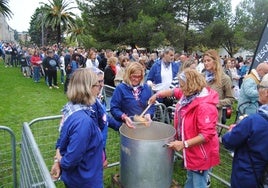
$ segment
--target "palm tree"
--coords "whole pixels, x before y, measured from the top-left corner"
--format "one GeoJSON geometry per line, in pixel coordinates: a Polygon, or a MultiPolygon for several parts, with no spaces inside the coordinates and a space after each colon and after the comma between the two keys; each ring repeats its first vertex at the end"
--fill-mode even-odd
{"type": "Polygon", "coordinates": [[[9,0],[0,0],[0,14],[1,14],[5,17],[11,18],[13,14],[9,8],[8,4],[9,0]]]}
{"type": "Polygon", "coordinates": [[[84,23],[82,19],[78,17],[76,18],[76,22],[75,26],[72,26],[67,29],[67,34],[69,35],[70,39],[70,41],[74,41],[79,44],[77,45],[80,46],[81,44],[81,40],[80,42],[81,36],[85,35],[86,28],[84,23]]]}
{"type": "Polygon", "coordinates": [[[76,24],[74,18],[75,14],[70,11],[74,9],[77,8],[70,5],[74,2],[70,2],[67,0],[49,0],[49,4],[43,3],[41,4],[45,5],[41,7],[41,9],[43,13],[45,26],[51,26],[51,28],[57,32],[57,43],[61,43],[62,35],[63,31],[62,33],[63,28],[68,28],[76,24]]]}

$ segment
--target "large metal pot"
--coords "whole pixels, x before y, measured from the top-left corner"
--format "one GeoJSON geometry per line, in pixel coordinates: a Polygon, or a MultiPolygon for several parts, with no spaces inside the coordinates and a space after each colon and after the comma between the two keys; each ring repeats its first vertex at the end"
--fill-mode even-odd
{"type": "Polygon", "coordinates": [[[139,126],[135,129],[129,129],[126,125],[122,125],[119,130],[120,132],[121,147],[120,152],[120,181],[121,185],[125,188],[168,188],[171,186],[172,182],[173,165],[174,151],[164,145],[174,140],[175,133],[175,129],[170,125],[159,122],[153,121],[149,127],[139,126]]]}

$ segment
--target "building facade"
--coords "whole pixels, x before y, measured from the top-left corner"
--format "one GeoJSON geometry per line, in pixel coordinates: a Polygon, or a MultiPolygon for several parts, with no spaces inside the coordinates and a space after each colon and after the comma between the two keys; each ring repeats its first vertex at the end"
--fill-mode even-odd
{"type": "Polygon", "coordinates": [[[14,31],[8,24],[5,17],[1,14],[0,15],[0,41],[15,41],[14,36],[14,31]]]}

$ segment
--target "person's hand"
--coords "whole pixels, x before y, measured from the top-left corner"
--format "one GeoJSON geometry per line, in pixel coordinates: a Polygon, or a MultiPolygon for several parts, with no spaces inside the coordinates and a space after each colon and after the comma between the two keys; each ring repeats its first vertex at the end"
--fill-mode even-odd
{"type": "Polygon", "coordinates": [[[155,94],[151,96],[148,101],[148,104],[154,104],[156,102],[157,96],[156,94],[155,94]]]}
{"type": "Polygon", "coordinates": [[[50,172],[51,176],[51,177],[53,180],[57,180],[60,176],[61,173],[60,164],[59,162],[54,162],[53,166],[52,167],[50,172]]]}
{"type": "Polygon", "coordinates": [[[153,82],[149,80],[148,79],[147,84],[152,88],[154,86],[153,82]]]}
{"type": "Polygon", "coordinates": [[[231,124],[228,129],[228,131],[230,131],[237,125],[235,124],[231,124]]]}
{"type": "Polygon", "coordinates": [[[182,141],[180,141],[176,140],[176,141],[171,142],[168,144],[167,144],[169,148],[171,148],[177,151],[179,151],[183,149],[184,147],[184,145],[182,141]]]}
{"type": "Polygon", "coordinates": [[[150,124],[152,122],[151,115],[149,114],[145,114],[144,117],[150,124]]]}
{"type": "Polygon", "coordinates": [[[132,121],[129,117],[125,117],[125,124],[130,128],[135,128],[135,126],[134,126],[132,121]]]}

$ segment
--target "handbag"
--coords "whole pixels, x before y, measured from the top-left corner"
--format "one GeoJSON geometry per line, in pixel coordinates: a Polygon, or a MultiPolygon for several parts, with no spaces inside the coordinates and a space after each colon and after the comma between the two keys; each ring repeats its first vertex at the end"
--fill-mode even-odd
{"type": "Polygon", "coordinates": [[[227,106],[223,106],[222,109],[222,118],[221,123],[224,124],[226,123],[226,120],[231,118],[232,112],[232,106],[230,105],[225,105],[227,106]]]}

